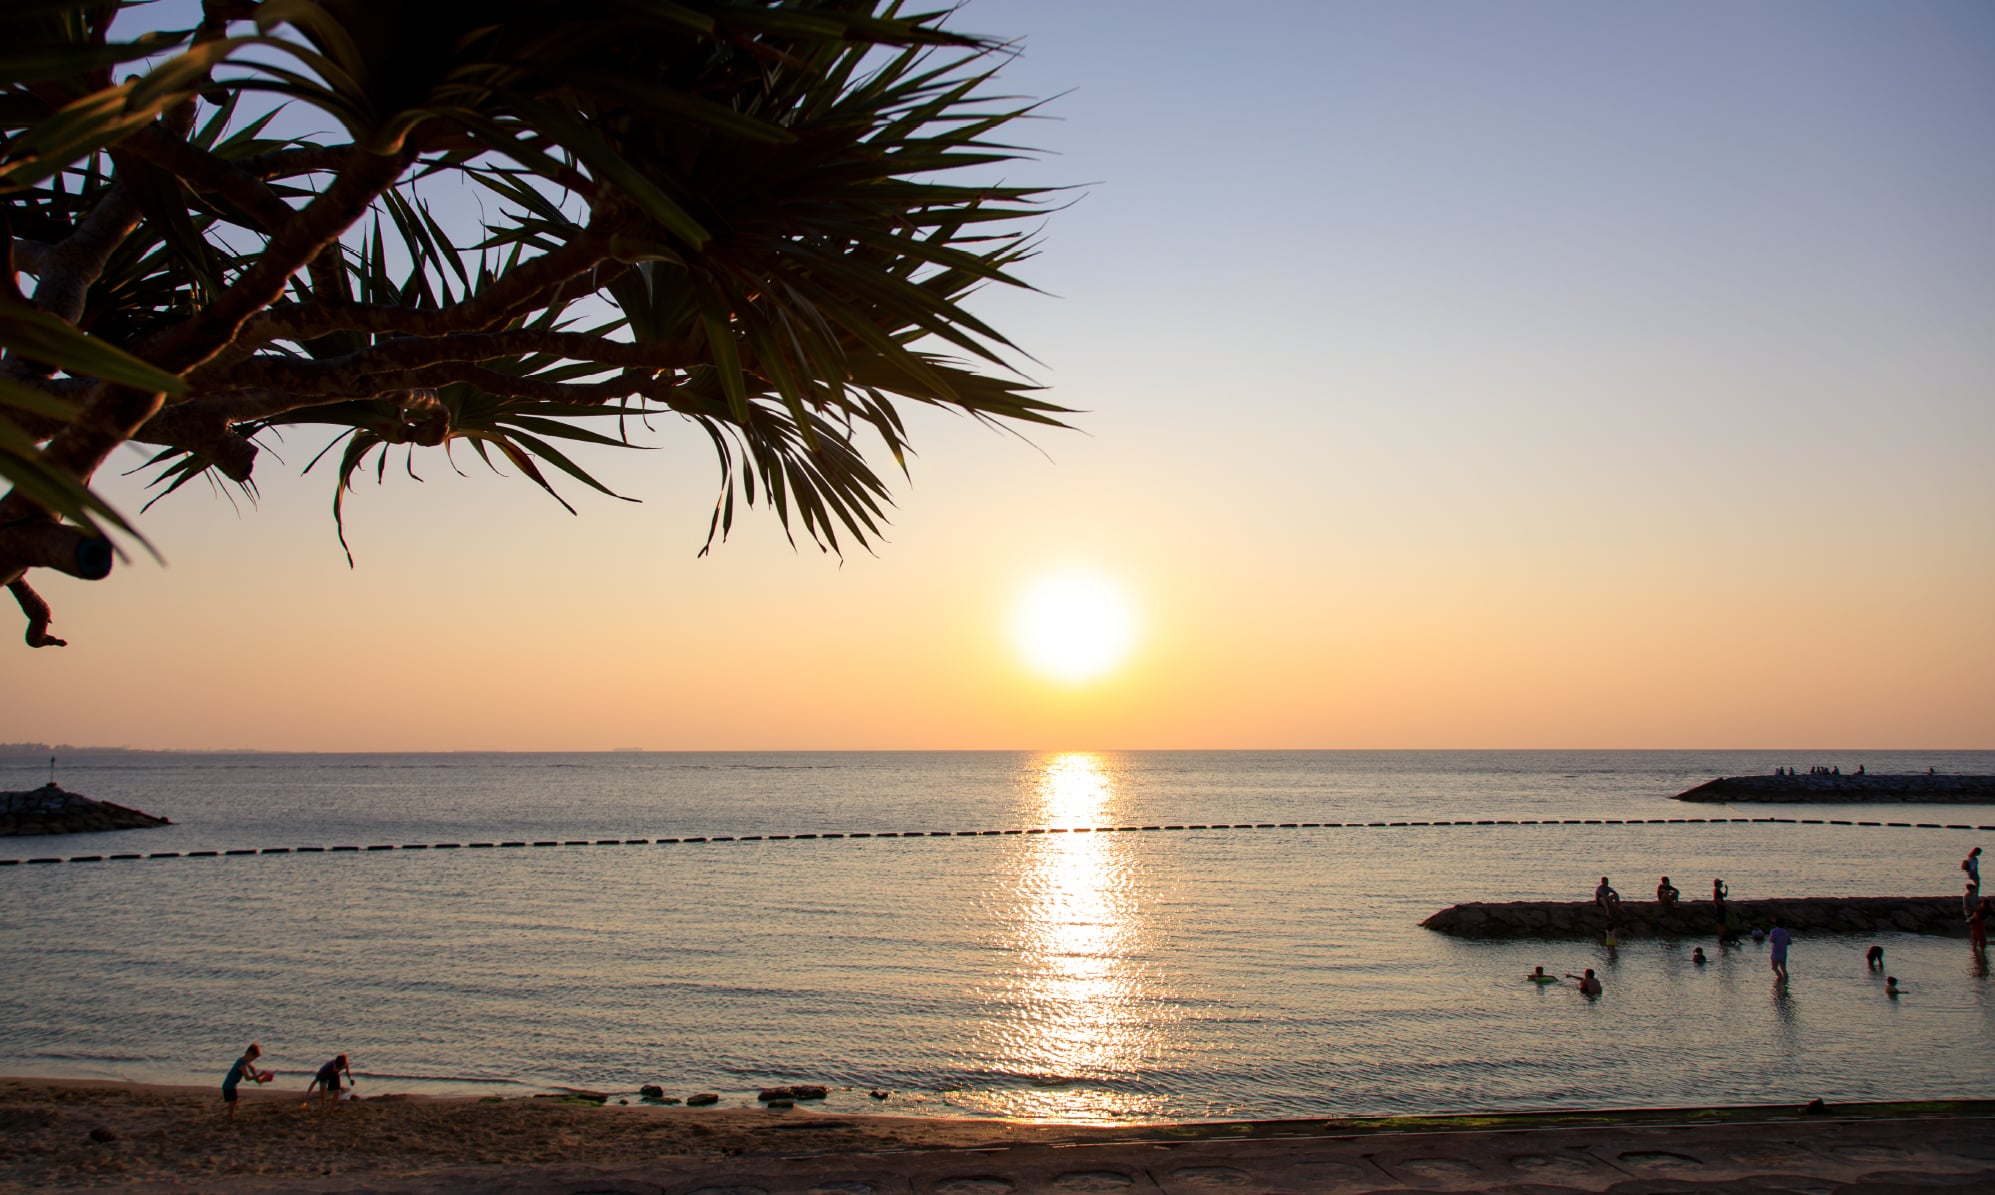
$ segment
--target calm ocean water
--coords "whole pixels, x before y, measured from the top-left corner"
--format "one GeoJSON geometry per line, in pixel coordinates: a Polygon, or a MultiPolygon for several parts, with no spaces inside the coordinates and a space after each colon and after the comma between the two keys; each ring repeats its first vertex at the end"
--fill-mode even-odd
{"type": "MultiPolygon", "coordinates": [[[[563,1085],[630,1093],[645,1082],[742,1099],[764,1084],[825,1082],[838,1109],[1106,1120],[1995,1095],[1995,999],[1965,941],[1879,935],[1906,995],[1891,1002],[1861,960],[1871,938],[1801,938],[1783,994],[1750,942],[1692,967],[1689,943],[1462,943],[1417,927],[1435,908],[1466,899],[1583,899],[1603,872],[1633,898],[1666,873],[1692,898],[1722,875],[1736,896],[1957,894],[1960,856],[1991,832],[1755,824],[1328,828],[783,841],[170,859],[0,869],[0,1072],[213,1082],[252,1037],[293,1084],[335,1052],[350,1052],[362,1092],[473,1090],[503,1094],[563,1085]],[[1521,979],[1535,963],[1560,972],[1600,968],[1608,991],[1596,1004],[1521,979]]],[[[1701,780],[1786,766],[1995,772],[1994,753],[1153,752],[485,755],[76,755],[62,764],[67,788],[174,817],[165,830],[0,842],[0,856],[356,844],[996,829],[1174,823],[1675,817],[1730,813],[1668,800],[1701,780]]],[[[1987,807],[1785,807],[1742,815],[1994,822],[1987,807]]],[[[39,784],[46,761],[0,759],[0,789],[39,784]]]]}

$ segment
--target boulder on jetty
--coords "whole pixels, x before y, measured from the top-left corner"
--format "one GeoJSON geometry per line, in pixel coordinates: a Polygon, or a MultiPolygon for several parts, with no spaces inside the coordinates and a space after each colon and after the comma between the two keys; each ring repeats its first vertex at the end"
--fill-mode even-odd
{"type": "MultiPolygon", "coordinates": [[[[1960,896],[1941,897],[1811,898],[1728,901],[1745,929],[1770,927],[1776,918],[1795,933],[1913,933],[1960,937],[1968,936],[1960,896]]],[[[1599,937],[1606,929],[1605,917],[1596,902],[1553,902],[1463,903],[1444,909],[1422,922],[1423,927],[1452,936],[1477,939],[1582,939],[1599,937]]],[[[1656,902],[1622,902],[1617,915],[1617,935],[1620,939],[1681,936],[1715,936],[1722,928],[1722,914],[1713,902],[1699,901],[1663,906],[1656,902]]]]}
{"type": "Polygon", "coordinates": [[[1880,774],[1851,774],[1764,775],[1717,778],[1676,795],[1677,800],[1712,803],[1743,802],[1829,803],[1995,803],[1995,776],[1976,775],[1880,774]]]}
{"type": "Polygon", "coordinates": [[[107,801],[94,800],[65,790],[52,782],[36,789],[23,792],[0,792],[0,837],[90,832],[153,827],[171,824],[169,819],[155,816],[107,801]]]}

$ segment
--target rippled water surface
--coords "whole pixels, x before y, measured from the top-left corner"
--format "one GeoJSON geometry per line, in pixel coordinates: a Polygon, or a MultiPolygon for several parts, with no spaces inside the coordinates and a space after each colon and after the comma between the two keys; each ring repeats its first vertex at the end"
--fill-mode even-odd
{"type": "MultiPolygon", "coordinates": [[[[1751,943],[1690,964],[1691,943],[1468,943],[1419,929],[1428,912],[1463,899],[1583,899],[1604,871],[1632,898],[1666,872],[1692,897],[1723,875],[1736,896],[1956,894],[1959,859],[1983,831],[1766,824],[1382,826],[779,840],[178,858],[0,869],[0,1072],[213,1082],[252,1037],[292,1083],[336,1051],[351,1053],[363,1092],[581,1087],[743,1093],[784,1081],[832,1084],[832,1107],[1080,1119],[1303,1116],[1355,1112],[1988,1095],[1995,1092],[1995,1003],[1966,941],[1899,936],[1801,938],[1784,993],[1751,943]],[[1599,968],[1608,990],[1598,1003],[1521,979],[1538,962],[1557,972],[1599,968]],[[1892,1002],[1861,960],[1875,939],[1907,993],[1892,1002]]],[[[1758,815],[1951,823],[1995,821],[1990,807],[1686,807],[1668,797],[1709,777],[1825,763],[1872,770],[1995,771],[1995,753],[1281,753],[225,756],[109,754],[65,760],[66,787],[175,818],[164,830],[0,842],[0,856],[313,846],[1256,823],[1758,815]]],[[[0,761],[0,789],[40,783],[35,760],[0,761]]]]}

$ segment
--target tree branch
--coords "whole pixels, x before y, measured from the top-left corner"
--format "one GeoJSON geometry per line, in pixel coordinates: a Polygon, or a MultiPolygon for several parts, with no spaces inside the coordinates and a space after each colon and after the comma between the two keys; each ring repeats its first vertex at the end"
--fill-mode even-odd
{"type": "MultiPolygon", "coordinates": [[[[172,372],[183,373],[226,348],[249,318],[279,298],[290,277],[362,216],[380,192],[398,177],[407,160],[402,155],[363,155],[270,240],[262,254],[203,310],[137,346],[136,354],[172,372]]],[[[164,395],[104,382],[93,388],[74,421],[50,438],[40,454],[41,462],[86,483],[119,444],[124,443],[160,409],[164,395]]],[[[0,527],[54,525],[52,515],[17,489],[0,499],[0,527]]],[[[11,583],[28,568],[47,563],[22,554],[0,537],[0,579],[11,583]]]]}
{"type": "MultiPolygon", "coordinates": [[[[74,526],[48,521],[36,521],[0,527],[0,559],[20,562],[20,568],[49,567],[85,580],[98,580],[108,575],[112,567],[113,553],[108,541],[74,526]]],[[[19,574],[6,578],[10,584],[19,574]]]]}
{"type": "Polygon", "coordinates": [[[265,356],[202,368],[189,375],[190,384],[201,390],[253,388],[339,396],[384,393],[374,375],[454,362],[475,362],[540,354],[650,371],[683,370],[699,363],[703,334],[666,342],[636,343],[577,333],[516,329],[501,332],[463,333],[432,338],[413,337],[386,341],[345,356],[314,361],[295,357],[265,356]]]}
{"type": "Polygon", "coordinates": [[[47,263],[52,246],[16,236],[11,245],[13,269],[19,272],[39,277],[47,267],[47,263]]]}
{"type": "Polygon", "coordinates": [[[611,239],[597,234],[585,234],[511,270],[465,301],[445,307],[418,311],[398,306],[315,302],[274,307],[247,322],[239,339],[244,344],[262,344],[278,340],[304,341],[338,331],[359,331],[377,334],[432,336],[492,330],[531,310],[567,282],[595,268],[610,256],[611,239]]]}
{"type": "Polygon", "coordinates": [[[24,579],[18,578],[8,583],[8,589],[12,592],[28,621],[24,638],[28,646],[35,648],[50,646],[59,647],[68,645],[65,640],[49,636],[46,632],[52,617],[52,612],[48,604],[24,579]]]}
{"type": "Polygon", "coordinates": [[[122,183],[113,183],[89,214],[66,240],[46,248],[42,255],[34,300],[39,309],[73,324],[81,317],[89,287],[98,279],[114,251],[138,224],[141,215],[138,203],[122,183]]]}
{"type": "Polygon", "coordinates": [[[266,234],[273,235],[285,228],[298,213],[259,178],[154,125],[140,130],[120,142],[113,153],[129,153],[181,179],[193,190],[221,198],[254,220],[266,234]]]}
{"type": "Polygon", "coordinates": [[[270,241],[263,252],[211,303],[195,315],[141,345],[137,354],[168,370],[183,373],[205,361],[232,343],[250,320],[279,299],[292,276],[365,214],[371,204],[400,174],[408,160],[403,155],[362,155],[270,241]]]}

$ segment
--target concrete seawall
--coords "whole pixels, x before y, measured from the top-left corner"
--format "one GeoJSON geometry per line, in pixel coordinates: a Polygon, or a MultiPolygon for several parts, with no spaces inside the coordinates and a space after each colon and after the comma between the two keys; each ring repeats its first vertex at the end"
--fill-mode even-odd
{"type": "Polygon", "coordinates": [[[1678,794],[1677,800],[1708,803],[1748,802],[1817,803],[1995,803],[1995,776],[1961,775],[1923,775],[1850,774],[1842,775],[1747,776],[1718,778],[1678,794]]]}
{"type": "MultiPolygon", "coordinates": [[[[1777,916],[1793,932],[1865,934],[1906,932],[1965,938],[1968,933],[1959,896],[1942,897],[1810,898],[1729,901],[1745,930],[1769,927],[1777,916]]],[[[1464,903],[1441,910],[1422,922],[1423,927],[1452,936],[1477,939],[1579,939],[1597,937],[1605,930],[1605,918],[1595,902],[1554,902],[1464,903]]],[[[1620,904],[1616,928],[1620,938],[1714,936],[1722,929],[1718,907],[1709,901],[1681,902],[1666,909],[1655,902],[1630,902],[1620,904]]]]}

